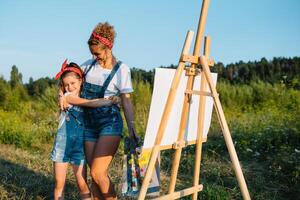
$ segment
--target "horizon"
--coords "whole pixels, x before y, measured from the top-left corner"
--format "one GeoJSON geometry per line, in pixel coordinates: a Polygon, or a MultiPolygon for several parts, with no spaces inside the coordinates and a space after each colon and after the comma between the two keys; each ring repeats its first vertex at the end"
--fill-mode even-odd
{"type": "MultiPolygon", "coordinates": [[[[148,2],[131,1],[126,3],[121,1],[105,2],[106,9],[101,9],[103,3],[93,0],[88,4],[75,0],[70,3],[57,1],[43,2],[32,0],[24,2],[16,0],[12,1],[5,0],[0,3],[0,75],[9,81],[11,68],[14,64],[22,74],[24,83],[29,81],[29,77],[36,79],[44,77],[53,77],[60,68],[61,64],[65,58],[80,64],[91,57],[86,42],[93,27],[99,22],[107,21],[115,26],[117,34],[114,50],[114,54],[131,68],[138,68],[148,71],[161,66],[177,65],[187,30],[196,31],[198,23],[202,1],[193,1],[177,2],[172,4],[158,1],[148,2]]],[[[242,2],[232,0],[228,2],[211,0],[206,23],[205,34],[211,36],[212,41],[211,52],[211,57],[216,63],[221,62],[225,65],[237,63],[241,61],[245,63],[259,61],[265,57],[269,62],[275,57],[293,58],[300,56],[300,22],[296,20],[300,19],[300,1],[290,0],[283,3],[279,0],[274,1],[268,0],[261,2],[257,0],[242,2]]]]}

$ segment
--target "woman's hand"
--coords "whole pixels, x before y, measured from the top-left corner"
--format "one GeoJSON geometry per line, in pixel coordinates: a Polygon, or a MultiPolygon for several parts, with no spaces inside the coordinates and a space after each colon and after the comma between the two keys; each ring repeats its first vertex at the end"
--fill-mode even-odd
{"type": "Polygon", "coordinates": [[[137,133],[136,132],[135,125],[135,121],[134,120],[130,121],[127,125],[128,125],[128,129],[129,137],[133,140],[135,144],[135,148],[140,146],[141,140],[137,133]]]}
{"type": "Polygon", "coordinates": [[[115,104],[119,106],[120,106],[121,102],[121,98],[118,96],[111,96],[110,98],[109,96],[109,100],[113,103],[111,104],[115,104]]]}
{"type": "Polygon", "coordinates": [[[134,126],[132,126],[130,131],[129,132],[130,137],[132,138],[135,143],[135,147],[138,147],[141,142],[141,139],[140,138],[136,133],[134,126]]]}

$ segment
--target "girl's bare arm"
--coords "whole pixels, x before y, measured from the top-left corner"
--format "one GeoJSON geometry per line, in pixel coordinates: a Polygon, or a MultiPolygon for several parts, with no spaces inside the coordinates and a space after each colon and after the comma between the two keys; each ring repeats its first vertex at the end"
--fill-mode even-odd
{"type": "Polygon", "coordinates": [[[64,95],[64,91],[63,87],[60,86],[59,88],[58,95],[58,100],[59,106],[61,110],[64,110],[69,109],[67,108],[71,105],[66,101],[66,99],[64,95]]]}
{"type": "Polygon", "coordinates": [[[68,104],[79,106],[88,107],[97,108],[95,107],[107,106],[112,105],[112,101],[108,99],[101,98],[97,99],[92,99],[92,100],[81,98],[77,96],[70,94],[72,95],[68,95],[65,97],[68,104]]]}

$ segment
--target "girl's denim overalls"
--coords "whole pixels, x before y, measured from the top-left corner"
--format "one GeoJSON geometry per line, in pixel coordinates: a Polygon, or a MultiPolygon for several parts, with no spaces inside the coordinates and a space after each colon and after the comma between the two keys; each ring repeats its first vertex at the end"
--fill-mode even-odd
{"type": "MultiPolygon", "coordinates": [[[[121,136],[123,129],[123,123],[122,118],[120,112],[120,108],[116,105],[109,106],[104,106],[96,108],[84,108],[84,122],[85,126],[84,135],[84,141],[96,141],[101,136],[121,136]]],[[[105,81],[102,86],[97,85],[85,82],[84,81],[81,96],[82,98],[89,99],[104,98],[104,93],[115,74],[119,68],[121,64],[119,61],[113,68],[110,74],[105,81]]],[[[92,64],[87,69],[84,74],[86,75],[90,70],[96,63],[95,59],[92,64]]]]}
{"type": "Polygon", "coordinates": [[[65,112],[65,118],[63,122],[60,126],[57,133],[52,151],[51,155],[51,159],[55,162],[63,162],[63,163],[67,162],[72,164],[79,165],[84,164],[85,160],[84,150],[83,145],[83,134],[84,130],[83,123],[83,110],[79,107],[73,106],[65,112]]]}

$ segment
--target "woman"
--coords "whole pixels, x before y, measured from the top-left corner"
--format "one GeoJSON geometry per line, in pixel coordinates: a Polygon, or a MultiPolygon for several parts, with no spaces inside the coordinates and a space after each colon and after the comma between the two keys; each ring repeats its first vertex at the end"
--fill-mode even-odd
{"type": "MultiPolygon", "coordinates": [[[[85,75],[85,81],[83,85],[81,97],[86,99],[105,98],[120,95],[130,136],[136,137],[134,129],[134,119],[133,106],[129,94],[133,92],[129,67],[116,59],[113,54],[112,50],[116,34],[113,26],[107,23],[99,23],[94,29],[88,41],[90,51],[94,58],[85,62],[81,67],[85,75]]],[[[85,116],[84,114],[85,129],[84,133],[86,158],[90,168],[93,181],[92,188],[94,199],[117,199],[113,184],[108,175],[108,169],[118,148],[121,139],[123,128],[123,124],[119,107],[115,105],[110,106],[105,106],[97,108],[84,108],[85,116]]]]}

